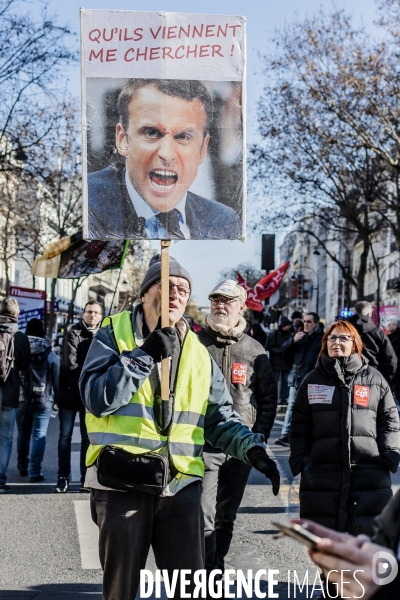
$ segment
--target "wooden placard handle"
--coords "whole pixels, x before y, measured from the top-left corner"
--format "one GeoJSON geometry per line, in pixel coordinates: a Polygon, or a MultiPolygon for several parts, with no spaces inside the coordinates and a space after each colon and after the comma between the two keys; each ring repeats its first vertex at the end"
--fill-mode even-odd
{"type": "MultiPolygon", "coordinates": [[[[172,240],[162,240],[161,243],[161,327],[164,328],[169,326],[169,248],[172,240]]],[[[167,358],[162,360],[161,369],[161,398],[165,401],[169,400],[170,390],[169,382],[170,360],[171,359],[167,358]]]]}

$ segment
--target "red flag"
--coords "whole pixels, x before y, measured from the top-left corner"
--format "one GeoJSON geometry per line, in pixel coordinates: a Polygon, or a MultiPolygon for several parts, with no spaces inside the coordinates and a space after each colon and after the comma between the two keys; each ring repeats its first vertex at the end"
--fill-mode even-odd
{"type": "Polygon", "coordinates": [[[288,261],[277,269],[271,272],[263,278],[255,285],[254,290],[255,294],[258,299],[263,300],[270,297],[278,288],[288,267],[291,262],[288,261]]]}
{"type": "Polygon", "coordinates": [[[237,276],[238,284],[245,289],[247,293],[247,297],[246,306],[250,309],[258,312],[262,312],[264,305],[262,301],[258,298],[256,292],[251,288],[243,277],[237,271],[237,276]]]}

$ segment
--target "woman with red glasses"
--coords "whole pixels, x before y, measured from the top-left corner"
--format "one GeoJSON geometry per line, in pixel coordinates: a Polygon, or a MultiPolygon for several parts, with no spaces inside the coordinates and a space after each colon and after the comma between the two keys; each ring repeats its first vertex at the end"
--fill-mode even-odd
{"type": "Polygon", "coordinates": [[[399,464],[400,450],[399,421],[398,414],[388,383],[378,371],[368,365],[368,361],[362,354],[362,341],[356,329],[346,321],[338,321],[330,326],[324,335],[320,354],[315,369],[309,373],[301,383],[294,405],[290,437],[290,465],[293,475],[301,473],[300,492],[300,516],[340,531],[346,531],[355,535],[363,533],[371,536],[374,517],[378,515],[392,496],[390,472],[396,473],[399,464]]]}

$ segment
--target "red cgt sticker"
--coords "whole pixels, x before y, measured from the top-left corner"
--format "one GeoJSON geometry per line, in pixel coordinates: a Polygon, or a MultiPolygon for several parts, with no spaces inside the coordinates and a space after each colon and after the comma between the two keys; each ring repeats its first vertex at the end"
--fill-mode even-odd
{"type": "Polygon", "coordinates": [[[246,364],[238,363],[232,363],[232,375],[231,379],[232,383],[237,384],[243,384],[243,386],[246,382],[247,365],[246,364]]]}
{"type": "Polygon", "coordinates": [[[368,407],[369,403],[370,388],[369,386],[365,386],[355,385],[354,388],[354,404],[358,406],[364,407],[368,407]]]}

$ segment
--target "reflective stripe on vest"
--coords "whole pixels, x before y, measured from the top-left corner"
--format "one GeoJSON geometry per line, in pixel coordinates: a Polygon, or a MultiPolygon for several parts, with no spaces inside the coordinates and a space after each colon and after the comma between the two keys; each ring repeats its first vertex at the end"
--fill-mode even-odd
{"type": "MultiPolygon", "coordinates": [[[[148,377],[137,393],[133,395],[129,403],[108,416],[97,418],[87,412],[86,422],[90,444],[86,461],[88,466],[94,463],[101,449],[106,445],[117,446],[135,454],[158,451],[168,443],[169,454],[178,472],[202,477],[204,473],[204,465],[201,457],[204,443],[204,419],[207,408],[211,379],[211,362],[208,352],[193,332],[189,331],[182,346],[176,381],[173,419],[168,438],[160,435],[157,425],[154,420],[154,397],[148,377]]],[[[120,353],[133,350],[136,346],[131,320],[131,312],[125,311],[107,318],[103,322],[103,326],[110,324],[120,353]]]]}

